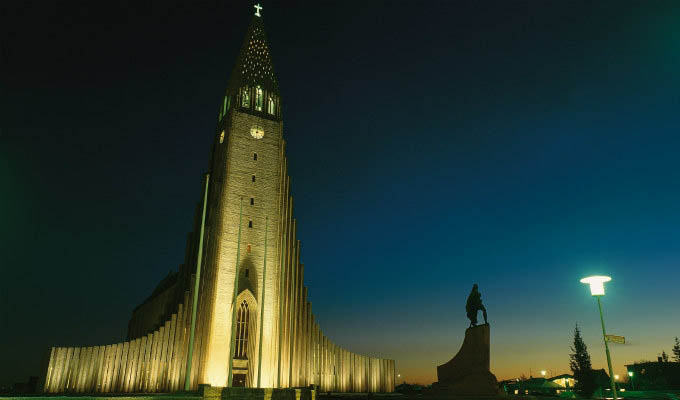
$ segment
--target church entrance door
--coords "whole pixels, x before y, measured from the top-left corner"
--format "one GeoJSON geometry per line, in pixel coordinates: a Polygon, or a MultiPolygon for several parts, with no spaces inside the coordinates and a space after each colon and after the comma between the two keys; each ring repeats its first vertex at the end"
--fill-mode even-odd
{"type": "Polygon", "coordinates": [[[233,377],[233,387],[245,387],[246,379],[246,374],[234,374],[233,377]]]}

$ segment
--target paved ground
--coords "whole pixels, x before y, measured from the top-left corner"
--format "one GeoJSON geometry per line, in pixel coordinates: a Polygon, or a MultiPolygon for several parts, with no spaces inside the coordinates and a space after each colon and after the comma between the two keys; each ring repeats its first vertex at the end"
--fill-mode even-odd
{"type": "MultiPolygon", "coordinates": [[[[480,396],[476,397],[466,396],[424,395],[419,394],[381,393],[372,394],[364,393],[322,393],[317,396],[317,400],[561,400],[567,397],[547,396],[500,396],[496,397],[480,396]]],[[[199,393],[188,393],[160,394],[122,394],[96,395],[88,394],[63,396],[65,395],[47,395],[43,396],[29,395],[0,395],[0,400],[103,400],[107,398],[113,400],[201,400],[199,393]]],[[[636,391],[620,393],[619,399],[646,400],[680,400],[680,391],[636,391]]]]}
{"type": "MultiPolygon", "coordinates": [[[[517,396],[513,395],[492,397],[484,396],[473,397],[471,396],[453,396],[433,395],[433,396],[417,394],[406,395],[397,393],[385,394],[345,393],[331,393],[330,395],[326,394],[320,394],[317,400],[497,400],[501,399],[506,400],[557,400],[566,399],[569,397],[547,396],[517,396]]],[[[636,391],[634,392],[625,392],[619,393],[618,400],[624,400],[628,399],[637,400],[680,400],[680,391],[636,391]]]]}

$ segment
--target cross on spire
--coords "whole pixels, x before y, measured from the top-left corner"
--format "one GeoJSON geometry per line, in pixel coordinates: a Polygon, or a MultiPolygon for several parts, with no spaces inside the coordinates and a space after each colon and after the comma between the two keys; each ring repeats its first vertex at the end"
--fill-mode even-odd
{"type": "Polygon", "coordinates": [[[259,4],[254,5],[255,10],[256,8],[255,16],[261,17],[260,10],[264,8],[258,3],[259,4]]]}

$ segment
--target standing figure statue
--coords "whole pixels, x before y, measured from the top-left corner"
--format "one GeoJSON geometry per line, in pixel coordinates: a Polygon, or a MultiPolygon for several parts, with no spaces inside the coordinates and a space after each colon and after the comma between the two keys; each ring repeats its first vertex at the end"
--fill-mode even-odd
{"type": "Polygon", "coordinates": [[[485,323],[487,325],[487,313],[485,308],[482,303],[480,291],[479,293],[478,289],[478,285],[474,284],[471,292],[467,300],[466,307],[467,317],[471,320],[470,326],[472,327],[477,325],[477,315],[479,310],[482,310],[485,323]]]}

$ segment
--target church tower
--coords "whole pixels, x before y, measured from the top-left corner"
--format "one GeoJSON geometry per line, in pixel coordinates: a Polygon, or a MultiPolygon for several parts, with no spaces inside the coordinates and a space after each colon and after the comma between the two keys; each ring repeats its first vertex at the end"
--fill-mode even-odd
{"type": "Polygon", "coordinates": [[[282,220],[287,193],[280,91],[274,70],[262,20],[259,12],[253,16],[228,84],[219,112],[210,168],[211,172],[208,200],[205,273],[203,277],[199,324],[206,358],[201,372],[203,380],[217,386],[227,386],[229,379],[229,357],[233,352],[232,375],[233,383],[253,386],[258,370],[263,372],[259,382],[268,388],[275,384],[275,366],[278,361],[270,356],[277,353],[278,311],[277,307],[281,288],[281,255],[282,220]],[[262,340],[262,360],[259,359],[259,340],[262,340]],[[265,252],[268,270],[265,278],[265,252]],[[259,332],[260,322],[263,331],[260,339],[259,332]]]}
{"type": "Polygon", "coordinates": [[[356,354],[338,346],[325,336],[314,317],[304,282],[304,266],[300,261],[300,242],[297,238],[283,134],[281,97],[260,12],[262,8],[257,5],[220,105],[208,169],[202,181],[201,199],[195,211],[193,232],[188,235],[185,258],[179,269],[162,280],[150,296],[132,311],[126,342],[103,346],[51,348],[41,385],[47,393],[76,392],[170,392],[186,389],[195,390],[199,385],[280,388],[318,386],[321,391],[354,392],[390,392],[394,390],[394,361],[356,354]]]}

